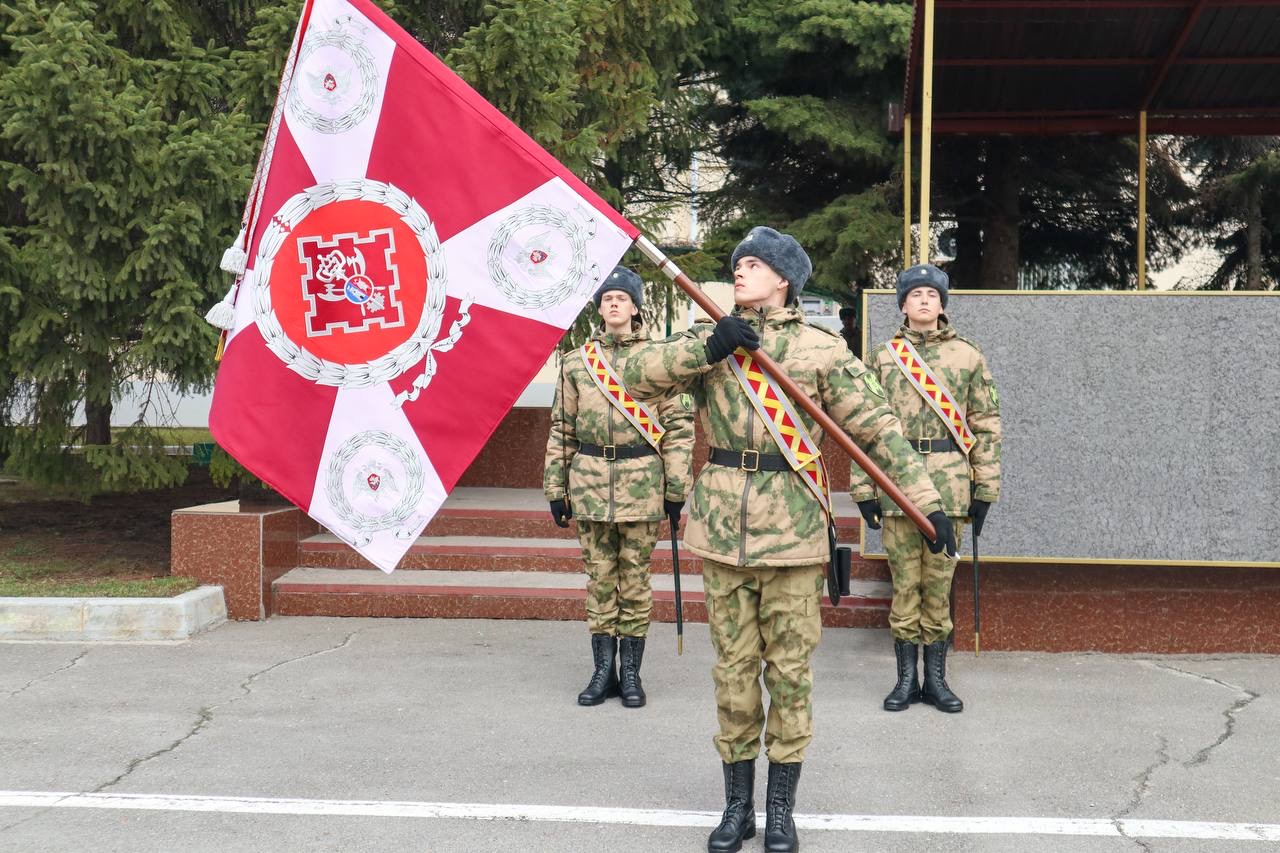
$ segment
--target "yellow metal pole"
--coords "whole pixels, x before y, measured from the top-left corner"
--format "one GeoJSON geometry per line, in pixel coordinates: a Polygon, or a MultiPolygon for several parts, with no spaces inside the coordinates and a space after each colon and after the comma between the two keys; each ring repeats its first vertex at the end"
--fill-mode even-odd
{"type": "Polygon", "coordinates": [[[903,118],[903,149],[904,153],[903,168],[903,248],[904,254],[902,268],[911,267],[911,233],[912,195],[911,191],[912,177],[912,155],[911,151],[912,137],[910,112],[906,112],[903,118]]]}
{"type": "Polygon", "coordinates": [[[930,207],[930,184],[933,68],[934,0],[925,0],[922,67],[923,73],[921,137],[920,198],[920,230],[918,258],[921,263],[929,262],[930,255],[929,225],[930,207]]]}
{"type": "Polygon", "coordinates": [[[1137,239],[1137,289],[1141,291],[1146,289],[1146,227],[1147,223],[1146,208],[1147,170],[1147,112],[1144,110],[1139,113],[1139,141],[1137,239]]]}

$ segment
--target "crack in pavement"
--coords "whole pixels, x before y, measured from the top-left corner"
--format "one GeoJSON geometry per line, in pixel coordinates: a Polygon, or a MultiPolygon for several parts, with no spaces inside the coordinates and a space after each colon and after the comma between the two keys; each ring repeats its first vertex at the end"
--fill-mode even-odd
{"type": "Polygon", "coordinates": [[[113,779],[93,789],[92,793],[99,793],[119,783],[129,776],[141,765],[159,756],[173,752],[188,740],[197,735],[213,718],[214,712],[244,699],[252,694],[252,685],[256,680],[281,667],[342,650],[348,646],[356,636],[366,629],[359,628],[347,635],[342,642],[337,645],[275,663],[270,666],[252,674],[239,685],[240,695],[215,705],[202,707],[197,713],[197,719],[190,730],[170,744],[145,756],[133,759],[122,773],[113,779]]]}
{"type": "MultiPolygon", "coordinates": [[[[214,712],[244,699],[252,694],[254,684],[258,679],[279,668],[316,657],[340,651],[348,646],[358,634],[378,626],[365,626],[349,633],[339,644],[275,663],[248,676],[238,687],[242,694],[214,705],[201,707],[197,713],[197,718],[189,731],[166,746],[148,754],[131,760],[124,771],[116,777],[98,786],[87,793],[99,793],[120,783],[144,764],[160,756],[171,753],[199,733],[212,721],[214,712]]],[[[37,818],[57,807],[55,803],[13,823],[0,827],[0,834],[37,818]]]]}
{"type": "MultiPolygon", "coordinates": [[[[1205,763],[1213,750],[1227,741],[1234,733],[1237,714],[1261,695],[1238,685],[1228,683],[1204,674],[1182,669],[1158,661],[1140,660],[1141,665],[1180,676],[1208,682],[1232,691],[1237,697],[1234,703],[1222,713],[1226,720],[1224,730],[1213,743],[1201,749],[1187,761],[1179,762],[1184,767],[1191,768],[1205,763]]],[[[1168,739],[1162,734],[1157,736],[1160,744],[1155,761],[1135,777],[1135,789],[1130,801],[1112,819],[1119,834],[1134,843],[1146,853],[1150,853],[1153,849],[1148,841],[1130,836],[1125,832],[1124,820],[1139,807],[1149,792],[1152,777],[1162,767],[1171,762],[1168,739]]]]}
{"type": "Polygon", "coordinates": [[[1153,661],[1148,664],[1155,668],[1187,677],[1208,682],[1232,691],[1237,697],[1231,706],[1221,712],[1225,720],[1224,729],[1214,742],[1200,750],[1188,760],[1182,763],[1184,767],[1190,768],[1201,765],[1207,762],[1212,751],[1223,744],[1234,735],[1238,714],[1246,707],[1262,695],[1239,685],[1232,684],[1210,676],[1153,661]]]}
{"type": "Polygon", "coordinates": [[[34,678],[21,687],[6,694],[6,698],[12,698],[20,694],[36,684],[51,678],[62,672],[75,667],[90,652],[87,647],[69,662],[51,672],[34,678]]]}
{"type": "Polygon", "coordinates": [[[1117,832],[1124,838],[1133,842],[1146,853],[1151,853],[1152,849],[1148,842],[1143,839],[1130,836],[1125,831],[1123,820],[1135,811],[1149,792],[1151,779],[1156,771],[1170,762],[1171,758],[1168,751],[1168,739],[1163,735],[1157,735],[1159,742],[1156,760],[1135,777],[1135,788],[1130,800],[1122,810],[1112,817],[1117,832]]]}

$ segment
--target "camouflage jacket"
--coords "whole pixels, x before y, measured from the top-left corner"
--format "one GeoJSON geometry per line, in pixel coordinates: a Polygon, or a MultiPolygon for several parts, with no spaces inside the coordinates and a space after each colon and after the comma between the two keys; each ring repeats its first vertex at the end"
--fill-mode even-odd
{"type": "MultiPolygon", "coordinates": [[[[924,459],[934,485],[942,497],[945,511],[950,516],[965,516],[969,508],[971,473],[976,499],[993,502],[999,498],[1000,484],[1001,429],[997,391],[984,357],[976,345],[959,336],[943,319],[938,330],[922,333],[903,326],[896,334],[908,339],[933,372],[951,391],[965,412],[967,424],[977,440],[968,457],[956,451],[927,454],[924,459]]],[[[886,344],[874,347],[867,366],[876,373],[887,394],[889,404],[900,420],[908,439],[947,438],[950,434],[944,422],[906,378],[886,344]]],[[[851,492],[855,501],[875,498],[877,491],[873,482],[855,466],[851,480],[851,492]]],[[[881,507],[886,514],[902,514],[887,498],[880,497],[881,507]]]]}
{"type": "MultiPolygon", "coordinates": [[[[800,566],[827,562],[829,557],[826,514],[796,472],[748,471],[709,463],[697,475],[684,542],[697,555],[736,566],[800,566]]],[[[793,380],[860,444],[926,514],[940,508],[939,498],[917,456],[906,443],[897,420],[887,406],[876,383],[837,334],[805,324],[799,308],[734,309],[760,332],[762,349],[779,362],[793,380]]],[[[731,370],[728,360],[708,366],[705,342],[714,327],[705,323],[666,341],[651,343],[629,359],[624,379],[635,391],[649,394],[676,390],[692,392],[711,446],[737,451],[753,448],[767,454],[780,452],[731,370]]],[[[814,439],[821,442],[823,434],[801,410],[800,415],[814,439]]]]}
{"type": "MultiPolygon", "coordinates": [[[[567,465],[569,498],[575,518],[610,522],[658,520],[664,518],[662,499],[684,500],[690,488],[694,428],[691,397],[678,395],[652,400],[630,392],[653,411],[666,431],[661,443],[662,453],[612,461],[576,453],[580,443],[625,446],[644,444],[646,440],[603,394],[590,375],[578,349],[563,353],[545,456],[544,491],[548,501],[565,497],[567,465]]],[[[608,361],[619,376],[646,336],[643,327],[619,338],[599,330],[592,339],[600,342],[608,361]]]]}

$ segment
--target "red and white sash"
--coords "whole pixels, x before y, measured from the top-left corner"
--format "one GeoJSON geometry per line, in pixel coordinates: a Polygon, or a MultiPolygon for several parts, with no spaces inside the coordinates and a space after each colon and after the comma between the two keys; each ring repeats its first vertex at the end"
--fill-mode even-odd
{"type": "Polygon", "coordinates": [[[958,446],[967,456],[976,442],[976,438],[968,426],[964,410],[958,405],[952,392],[931,370],[921,357],[910,341],[902,337],[895,337],[886,345],[895,363],[910,383],[943,421],[958,446]]]}
{"type": "Polygon", "coordinates": [[[771,436],[790,465],[817,499],[829,518],[831,511],[828,476],[818,444],[809,433],[787,397],[779,392],[770,379],[756,364],[754,358],[740,348],[729,357],[730,366],[755,410],[761,417],[771,436]]]}
{"type": "Polygon", "coordinates": [[[655,415],[642,403],[632,397],[628,392],[596,341],[591,341],[580,348],[580,353],[592,379],[607,399],[627,420],[655,450],[659,450],[660,443],[665,434],[665,430],[655,415]]]}

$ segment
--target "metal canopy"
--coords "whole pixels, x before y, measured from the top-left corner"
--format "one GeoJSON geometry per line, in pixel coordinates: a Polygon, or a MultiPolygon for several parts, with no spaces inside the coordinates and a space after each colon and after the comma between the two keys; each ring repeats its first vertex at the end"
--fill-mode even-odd
{"type": "MultiPolygon", "coordinates": [[[[1134,134],[1145,110],[1148,133],[1200,135],[1280,135],[1280,0],[933,0],[933,132],[944,133],[1056,135],[1086,133],[1134,134]]],[[[927,53],[924,49],[925,2],[916,2],[904,101],[913,115],[920,116],[927,53]]],[[[902,128],[901,110],[890,116],[894,131],[902,128]]]]}

